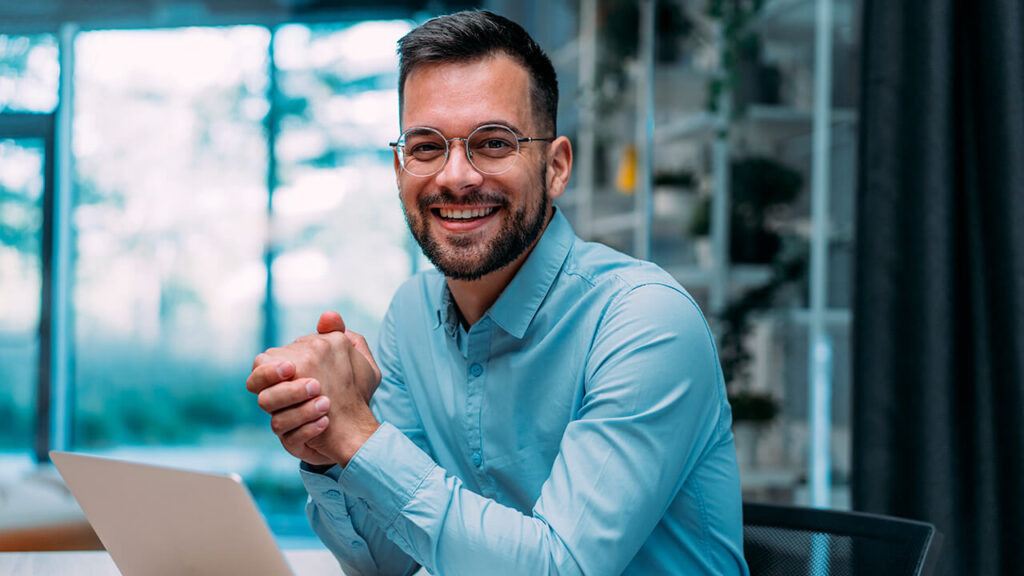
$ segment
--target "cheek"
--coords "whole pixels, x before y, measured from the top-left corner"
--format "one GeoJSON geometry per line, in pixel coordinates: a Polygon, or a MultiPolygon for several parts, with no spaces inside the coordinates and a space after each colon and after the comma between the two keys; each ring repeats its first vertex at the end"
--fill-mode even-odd
{"type": "Polygon", "coordinates": [[[399,199],[403,207],[408,210],[416,207],[417,187],[399,179],[398,190],[399,199]]]}

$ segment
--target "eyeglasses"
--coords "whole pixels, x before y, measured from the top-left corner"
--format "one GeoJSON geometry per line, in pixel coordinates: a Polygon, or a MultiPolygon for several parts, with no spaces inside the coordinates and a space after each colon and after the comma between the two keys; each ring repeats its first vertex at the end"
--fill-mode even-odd
{"type": "Polygon", "coordinates": [[[413,176],[428,177],[440,172],[446,164],[449,157],[452,141],[462,141],[465,146],[465,152],[470,163],[478,172],[488,175],[497,175],[508,171],[513,167],[519,155],[520,144],[538,141],[551,141],[555,138],[521,138],[509,127],[502,125],[482,125],[475,129],[465,138],[446,138],[436,129],[425,127],[414,127],[403,132],[397,141],[388,144],[397,151],[399,161],[404,170],[413,176]]]}

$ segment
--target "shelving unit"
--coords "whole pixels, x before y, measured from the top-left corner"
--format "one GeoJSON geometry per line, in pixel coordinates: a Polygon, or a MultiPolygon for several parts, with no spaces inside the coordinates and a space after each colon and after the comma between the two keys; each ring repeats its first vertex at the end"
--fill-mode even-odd
{"type": "MultiPolygon", "coordinates": [[[[610,27],[606,18],[611,0],[578,0],[579,36],[558,57],[560,66],[571,66],[579,87],[571,101],[576,113],[574,186],[559,203],[582,236],[659,263],[699,300],[714,328],[735,298],[774,279],[774,264],[734,262],[730,258],[732,186],[730,165],[737,159],[756,156],[770,158],[797,170],[805,183],[797,198],[772,218],[772,228],[793,241],[809,245],[805,284],[783,307],[758,316],[754,323],[779,326],[786,332],[807,332],[801,369],[776,361],[788,375],[802,372],[802,398],[787,397],[796,389],[783,375],[753,378],[789,403],[807,407],[801,421],[794,424],[814,452],[796,469],[785,463],[768,465],[766,474],[776,486],[781,478],[811,477],[820,484],[822,460],[829,463],[829,439],[815,440],[835,410],[815,396],[821,385],[833,382],[830,368],[845,351],[828,344],[827,331],[847,332],[850,324],[849,295],[841,278],[852,248],[852,181],[848,176],[854,164],[857,115],[855,97],[848,94],[854,83],[844,76],[832,91],[833,48],[841,58],[856,52],[858,0],[769,0],[749,27],[761,40],[761,63],[772,65],[778,82],[776,98],[738,103],[734,115],[734,93],[720,92],[715,112],[705,106],[708,84],[726,73],[716,64],[724,41],[720,27],[705,15],[704,1],[638,0],[635,55],[623,65],[626,82],[616,86],[600,73],[610,64],[601,50],[610,27]],[[690,21],[699,41],[688,42],[686,55],[673,62],[661,61],[654,52],[659,42],[656,15],[667,4],[674,4],[690,21]],[[710,202],[706,237],[695,237],[688,229],[701,202],[710,202]],[[841,165],[846,175],[832,176],[829,165],[841,165]],[[660,182],[665,175],[681,176],[667,185],[660,182]],[[814,101],[818,92],[831,95],[829,99],[814,101]],[[822,31],[829,45],[822,49],[822,31]]],[[[822,504],[822,487],[810,486],[811,500],[822,504]]],[[[838,438],[846,438],[845,419],[840,417],[838,438]]],[[[837,380],[841,388],[849,382],[848,370],[837,380]]],[[[766,348],[754,351],[760,357],[777,351],[766,348]]],[[[745,482],[759,476],[744,472],[745,482]]],[[[826,474],[823,492],[830,492],[826,474]]],[[[796,419],[783,406],[785,417],[796,419]]]]}

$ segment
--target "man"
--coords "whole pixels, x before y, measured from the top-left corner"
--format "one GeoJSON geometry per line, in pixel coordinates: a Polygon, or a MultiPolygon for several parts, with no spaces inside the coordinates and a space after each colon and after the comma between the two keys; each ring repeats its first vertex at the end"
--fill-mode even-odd
{"type": "Polygon", "coordinates": [[[428,21],[401,39],[399,93],[402,135],[394,144],[397,185],[410,230],[437,269],[419,274],[400,287],[384,320],[376,363],[364,341],[331,312],[321,316],[317,333],[259,355],[248,383],[286,449],[301,460],[311,525],[349,574],[408,574],[421,565],[439,574],[747,574],[742,554],[741,496],[724,384],[709,328],[691,297],[663,270],[578,238],[551,202],[565,190],[573,162],[569,140],[554,135],[558,85],[550,61],[520,26],[490,12],[464,12],[428,21]]]}

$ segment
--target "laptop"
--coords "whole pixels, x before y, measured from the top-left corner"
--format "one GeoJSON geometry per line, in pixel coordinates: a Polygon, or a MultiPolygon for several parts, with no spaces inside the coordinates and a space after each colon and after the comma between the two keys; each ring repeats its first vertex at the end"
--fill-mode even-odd
{"type": "Polygon", "coordinates": [[[50,456],[95,531],[123,576],[160,576],[244,574],[248,576],[292,576],[292,572],[246,487],[238,476],[202,473],[51,450],[50,456]]]}

